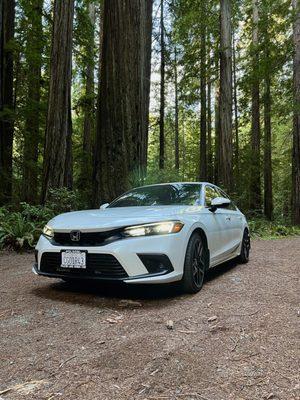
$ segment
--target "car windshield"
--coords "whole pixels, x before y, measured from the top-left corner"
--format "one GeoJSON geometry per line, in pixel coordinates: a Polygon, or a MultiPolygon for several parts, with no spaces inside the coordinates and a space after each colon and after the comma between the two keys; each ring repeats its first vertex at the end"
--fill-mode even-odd
{"type": "Polygon", "coordinates": [[[166,184],[164,185],[159,185],[147,186],[134,189],[122,195],[110,204],[108,208],[123,207],[150,206],[184,205],[188,205],[192,206],[196,205],[200,205],[200,195],[201,185],[197,184],[166,184]]]}

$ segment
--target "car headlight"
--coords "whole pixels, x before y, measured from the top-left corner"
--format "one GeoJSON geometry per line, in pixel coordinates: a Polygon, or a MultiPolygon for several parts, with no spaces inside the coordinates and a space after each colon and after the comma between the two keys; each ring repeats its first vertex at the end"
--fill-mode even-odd
{"type": "Polygon", "coordinates": [[[124,235],[127,237],[137,237],[144,236],[159,235],[172,234],[177,233],[181,231],[184,225],[181,221],[167,221],[165,222],[154,223],[128,227],[124,229],[124,235]]]}
{"type": "Polygon", "coordinates": [[[51,238],[55,237],[54,236],[54,232],[53,228],[47,225],[43,228],[43,233],[46,237],[51,238]]]}

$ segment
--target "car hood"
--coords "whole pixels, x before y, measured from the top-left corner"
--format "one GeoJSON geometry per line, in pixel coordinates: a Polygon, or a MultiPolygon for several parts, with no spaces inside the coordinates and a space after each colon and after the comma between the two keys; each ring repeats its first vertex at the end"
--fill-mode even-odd
{"type": "Polygon", "coordinates": [[[155,207],[134,207],[108,208],[104,210],[90,210],[73,212],[62,214],[49,221],[49,225],[56,231],[83,230],[94,231],[101,231],[110,230],[131,225],[135,225],[162,221],[170,219],[181,219],[187,214],[198,212],[203,208],[199,206],[157,206],[155,207]]]}

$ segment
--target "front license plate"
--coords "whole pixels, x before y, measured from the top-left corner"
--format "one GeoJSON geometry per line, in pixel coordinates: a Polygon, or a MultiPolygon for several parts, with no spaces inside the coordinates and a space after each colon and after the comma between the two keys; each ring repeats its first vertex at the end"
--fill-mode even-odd
{"type": "Polygon", "coordinates": [[[69,250],[71,251],[62,251],[61,254],[61,268],[78,269],[86,269],[86,252],[79,251],[75,251],[69,250]]]}

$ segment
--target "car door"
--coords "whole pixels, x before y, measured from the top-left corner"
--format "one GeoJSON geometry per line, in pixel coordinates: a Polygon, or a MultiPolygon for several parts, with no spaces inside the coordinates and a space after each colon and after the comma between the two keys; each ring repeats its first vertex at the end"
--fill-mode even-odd
{"type": "Polygon", "coordinates": [[[218,209],[214,212],[209,211],[209,207],[211,206],[211,202],[214,198],[221,197],[220,193],[216,187],[209,185],[205,185],[205,206],[207,209],[207,221],[208,237],[210,253],[211,266],[215,265],[225,259],[230,247],[230,234],[231,236],[230,228],[231,228],[228,214],[226,210],[221,208],[218,209]]]}
{"type": "Polygon", "coordinates": [[[230,241],[231,239],[230,247],[233,251],[240,245],[243,234],[243,219],[242,214],[238,209],[234,203],[229,197],[223,190],[219,189],[220,192],[222,197],[228,198],[231,202],[231,203],[227,209],[226,207],[226,212],[229,219],[230,231],[230,241]]]}

